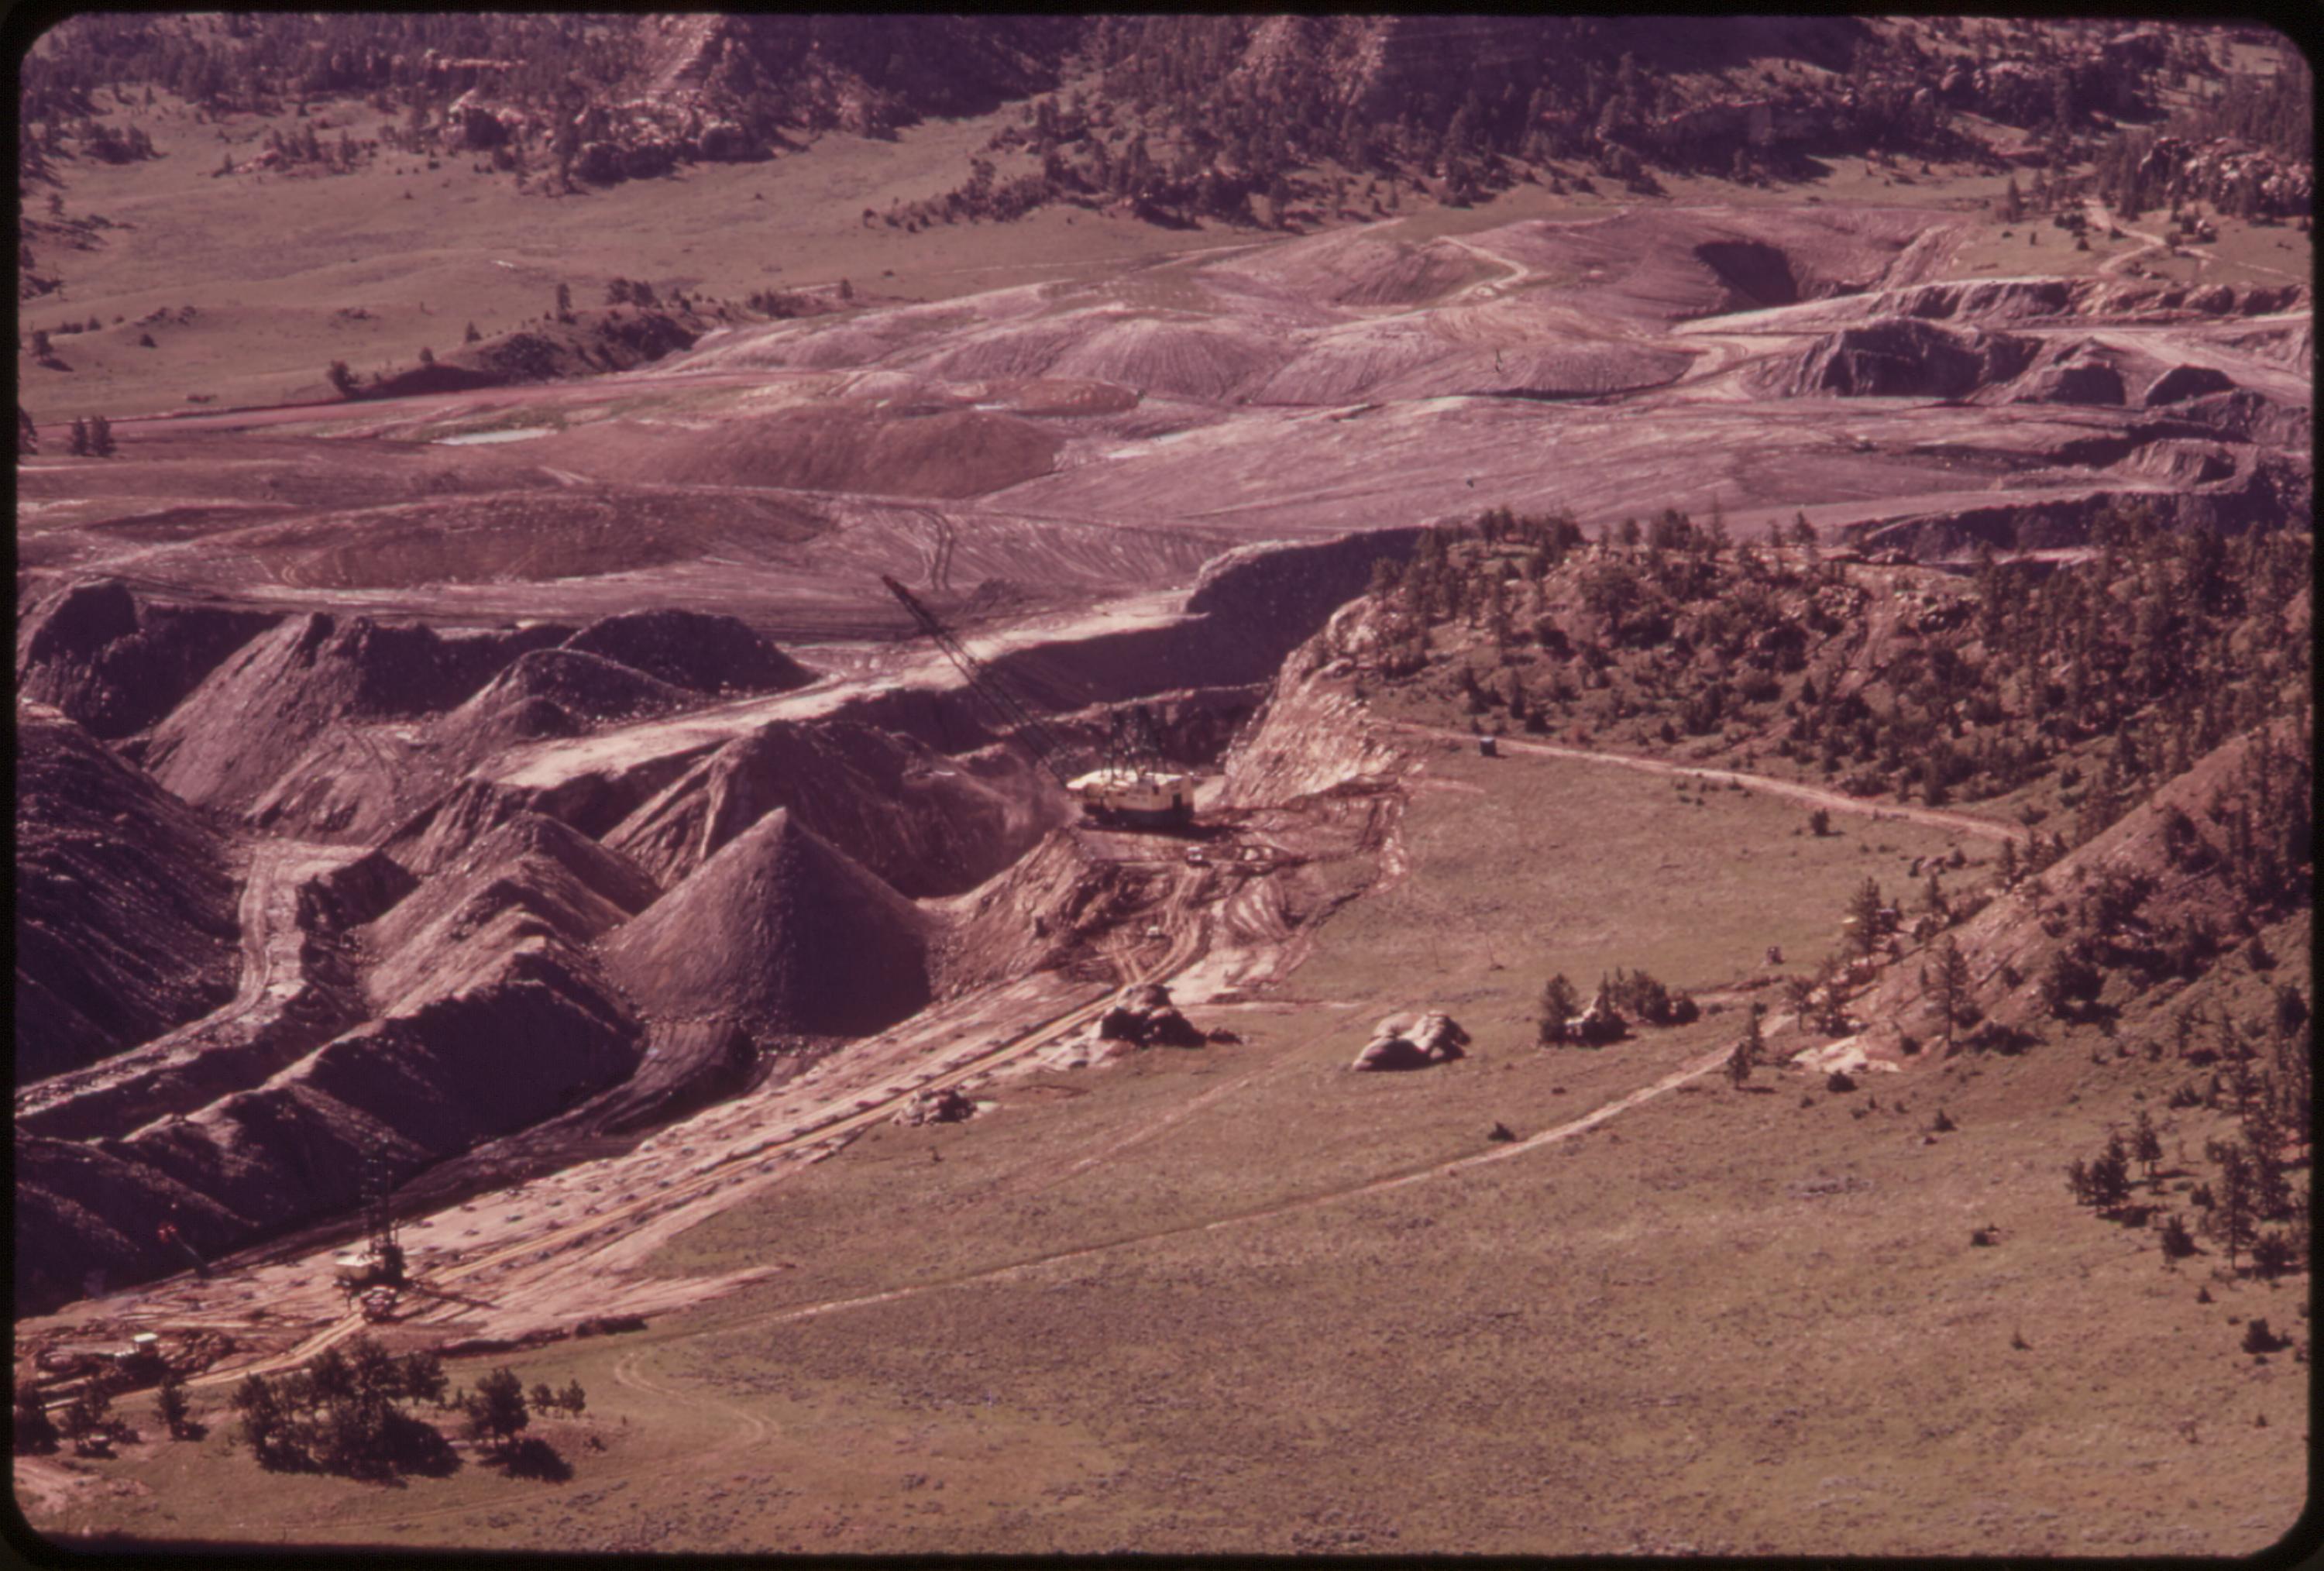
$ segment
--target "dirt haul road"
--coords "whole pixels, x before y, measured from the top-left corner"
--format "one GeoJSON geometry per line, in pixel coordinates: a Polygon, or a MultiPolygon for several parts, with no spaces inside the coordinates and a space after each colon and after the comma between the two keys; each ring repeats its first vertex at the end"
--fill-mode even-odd
{"type": "MultiPolygon", "coordinates": [[[[934,1281],[806,1304],[769,1314],[753,1323],[767,1328],[917,1298],[926,1294],[1027,1276],[1134,1246],[1192,1234],[1216,1232],[1365,1197],[1418,1183],[1452,1177],[1485,1163],[1506,1160],[1574,1138],[1723,1067],[1731,1049],[1724,1045],[1590,1112],[1518,1141],[1343,1187],[1204,1221],[1040,1254],[934,1281]]],[[[767,1424],[733,1402],[695,1387],[683,1391],[646,1376],[641,1367],[644,1359],[686,1340],[682,1337],[625,1354],[614,1370],[617,1383],[666,1398],[683,1396],[714,1403],[735,1419],[735,1427],[708,1451],[682,1461],[643,1464],[625,1470],[592,1472],[600,1485],[619,1480],[697,1471],[701,1456],[723,1455],[766,1438],[767,1424]]],[[[1286,1058],[1278,1055],[1043,1181],[1038,1188],[1050,1188],[1106,1157],[1155,1136],[1253,1079],[1282,1068],[1286,1058]]],[[[475,1511],[473,1503],[355,1519],[365,1528],[381,1528],[475,1511]]],[[[1305,1042],[1345,1029],[1344,1021],[1335,1021],[1309,1036],[1305,1042]]]]}
{"type": "MultiPolygon", "coordinates": [[[[958,1086],[1029,1056],[1094,1021],[1112,1003],[1121,986],[1167,980],[1200,956],[1206,929],[1197,921],[1176,933],[1167,952],[1147,964],[1123,956],[1121,982],[990,1049],[931,1067],[925,1060],[899,1068],[872,1088],[852,1087],[792,1122],[791,1132],[751,1143],[697,1167],[687,1178],[551,1227],[447,1269],[427,1272],[422,1290],[431,1297],[460,1302],[444,1289],[500,1269],[562,1253],[559,1270],[570,1271],[584,1258],[616,1243],[635,1241],[635,1224],[650,1215],[664,1219],[686,1202],[708,1196],[787,1156],[829,1154],[872,1125],[891,1116],[913,1095],[958,1086]],[[597,1244],[594,1250],[576,1251],[585,1242],[597,1244]]],[[[367,1323],[359,1311],[348,1313],[281,1353],[200,1376],[188,1384],[200,1389],[236,1382],[249,1374],[285,1372],[360,1333],[367,1323]]]]}
{"type": "MultiPolygon", "coordinates": [[[[1995,840],[2024,840],[2027,831],[2016,827],[1958,813],[1898,804],[1879,804],[1848,796],[1844,793],[1738,771],[1700,766],[1563,744],[1525,741],[1505,735],[1495,738],[1499,749],[1627,768],[1664,776],[1689,778],[1706,783],[1734,784],[1877,820],[1905,820],[1935,828],[1995,840]]],[[[1470,744],[1478,740],[1472,734],[1404,722],[1388,722],[1388,728],[1400,733],[1470,744]]]]}
{"type": "Polygon", "coordinates": [[[303,883],[354,859],[362,848],[293,841],[261,840],[254,845],[238,908],[243,957],[236,994],[217,1010],[152,1042],[80,1070],[36,1083],[18,1094],[14,1109],[20,1116],[55,1104],[186,1064],[245,1029],[263,1009],[280,1010],[291,1003],[307,984],[300,966],[304,933],[297,919],[298,892],[303,883]]]}

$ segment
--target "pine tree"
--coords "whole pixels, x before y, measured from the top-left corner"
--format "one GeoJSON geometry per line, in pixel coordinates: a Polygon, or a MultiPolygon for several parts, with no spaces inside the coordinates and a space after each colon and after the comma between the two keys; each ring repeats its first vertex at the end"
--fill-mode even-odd
{"type": "Polygon", "coordinates": [[[1868,875],[1850,896],[1847,912],[1848,921],[1847,944],[1859,956],[1869,956],[1877,947],[1881,932],[1884,901],[1877,882],[1868,875]]]}
{"type": "Polygon", "coordinates": [[[182,1380],[172,1371],[164,1376],[158,1388],[156,1395],[157,1412],[173,1438],[186,1438],[189,1428],[189,1404],[182,1380]]]}
{"type": "Polygon", "coordinates": [[[399,1363],[401,1393],[411,1400],[427,1400],[439,1407],[445,1406],[447,1379],[439,1356],[432,1350],[418,1349],[405,1354],[399,1363]]]}
{"type": "Polygon", "coordinates": [[[466,1408],[472,1429],[478,1437],[487,1439],[497,1449],[505,1450],[517,1434],[529,1426],[530,1417],[521,1380],[505,1366],[480,1378],[475,1393],[467,1400],[466,1408]]]}
{"type": "Polygon", "coordinates": [[[54,1450],[58,1441],[58,1430],[39,1394],[30,1387],[20,1384],[15,1388],[13,1412],[14,1450],[18,1456],[54,1450]]]}
{"type": "Polygon", "coordinates": [[[1725,1065],[1731,1084],[1738,1089],[1745,1084],[1752,1071],[1764,1059],[1765,1043],[1761,1022],[1764,1008],[1755,1001],[1749,1008],[1745,1034],[1734,1046],[1725,1065]]]}
{"type": "Polygon", "coordinates": [[[2202,1220],[2202,1231],[2226,1252],[2231,1271],[2236,1269],[2238,1253],[2251,1245],[2256,1230],[2253,1175],[2245,1150],[2237,1144],[2211,1142],[2206,1152],[2219,1166],[2219,1178],[2212,1204],[2202,1220]]]}
{"type": "Polygon", "coordinates": [[[1933,970],[1923,970],[1923,989],[1938,1006],[1944,1045],[1949,1052],[1953,1048],[1957,1026],[1968,1022],[1974,1010],[1970,1001],[1971,975],[1969,963],[1955,941],[1949,937],[1939,951],[1933,970]]]}
{"type": "Polygon", "coordinates": [[[2128,1151],[2117,1133],[2110,1136],[2107,1145],[2089,1169],[2089,1188],[2092,1205],[2102,1211],[2111,1210],[2126,1202],[2129,1195],[2128,1151]]]}
{"type": "Polygon", "coordinates": [[[73,456],[85,457],[89,455],[90,430],[87,419],[76,417],[70,429],[69,439],[69,453],[73,456]]]}
{"type": "Polygon", "coordinates": [[[2157,1167],[2163,1154],[2158,1132],[2147,1110],[2141,1108],[2132,1136],[2131,1155],[2142,1165],[2150,1186],[2157,1186],[2157,1167]]]}
{"type": "Polygon", "coordinates": [[[1568,1041],[1567,1022],[1581,1012],[1581,1003],[1576,991],[1567,977],[1561,972],[1544,985],[1540,999],[1540,1012],[1537,1028],[1537,1040],[1544,1047],[1568,1041]]]}

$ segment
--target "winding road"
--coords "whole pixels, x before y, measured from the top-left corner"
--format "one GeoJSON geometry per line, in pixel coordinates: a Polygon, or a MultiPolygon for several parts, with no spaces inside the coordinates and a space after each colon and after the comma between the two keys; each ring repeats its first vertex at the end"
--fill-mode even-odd
{"type": "MultiPolygon", "coordinates": [[[[1500,752],[1546,756],[1624,768],[1664,776],[1690,778],[1705,783],[1731,784],[1877,820],[1905,820],[1938,829],[1994,840],[2024,840],[2027,832],[2017,827],[1960,813],[1902,804],[1872,802],[1830,790],[1757,774],[1556,744],[1533,742],[1505,735],[1496,739],[1500,752]]],[[[1404,722],[1388,722],[1388,728],[1399,733],[1473,744],[1476,738],[1470,733],[1404,722]]]]}

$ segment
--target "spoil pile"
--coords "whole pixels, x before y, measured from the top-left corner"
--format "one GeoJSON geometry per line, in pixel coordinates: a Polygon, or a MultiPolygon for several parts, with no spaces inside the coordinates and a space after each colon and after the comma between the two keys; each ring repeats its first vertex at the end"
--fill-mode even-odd
{"type": "Polygon", "coordinates": [[[769,811],[787,809],[798,823],[908,897],[952,894],[974,887],[1009,865],[1047,827],[1056,808],[1016,753],[1001,750],[977,760],[949,758],[894,732],[842,722],[775,722],[719,748],[615,826],[604,838],[668,885],[685,878],[769,811]]]}
{"type": "Polygon", "coordinates": [[[1471,1038],[1449,1015],[1433,1012],[1414,1015],[1396,1015],[1384,1018],[1376,1025],[1374,1035],[1351,1063],[1352,1070],[1368,1072],[1419,1069],[1462,1058],[1471,1038]]]}
{"type": "Polygon", "coordinates": [[[889,885],[779,809],[732,841],[686,880],[609,938],[603,948],[607,969],[650,1017],[656,1020],[732,1018],[758,1032],[855,1035],[876,1031],[918,1011],[928,1002],[929,919],[889,885]]]}
{"type": "Polygon", "coordinates": [[[619,662],[666,683],[704,693],[754,693],[788,690],[809,682],[811,674],[741,621],[730,616],[673,609],[620,614],[594,623],[567,641],[563,648],[619,662]]]}
{"type": "Polygon", "coordinates": [[[383,624],[361,616],[341,624],[329,614],[310,614],[254,639],[206,678],[153,731],[144,761],[161,783],[190,802],[238,812],[247,810],[337,724],[409,718],[447,711],[468,698],[504,666],[527,651],[561,642],[570,630],[544,624],[505,631],[446,635],[423,626],[383,624]]]}
{"type": "Polygon", "coordinates": [[[2173,366],[2158,376],[2145,390],[2141,402],[2149,408],[2172,404],[2208,394],[2229,391],[2236,387],[2235,382],[2224,373],[2213,367],[2181,364],[2173,366]]]}
{"type": "Polygon", "coordinates": [[[647,1030],[645,1053],[631,1076],[540,1123],[485,1141],[427,1170],[398,1190],[399,1206],[441,1207],[487,1189],[505,1187],[566,1167],[580,1158],[602,1158],[632,1149],[645,1131],[741,1095],[759,1078],[760,1056],[748,1036],[730,1021],[687,1021],[656,1025],[647,1030]]]}
{"type": "Polygon", "coordinates": [[[364,948],[374,958],[366,979],[366,994],[382,1013],[410,1007],[418,999],[454,993],[504,955],[547,945],[577,966],[581,949],[650,904],[660,893],[656,883],[627,859],[555,819],[523,811],[478,840],[457,867],[443,869],[364,930],[364,948]]]}
{"type": "Polygon", "coordinates": [[[19,628],[16,658],[19,695],[54,706],[100,738],[126,737],[158,722],[228,655],[279,621],[273,615],[142,600],[115,580],[95,580],[70,585],[35,605],[19,628]]]}
{"type": "Polygon", "coordinates": [[[156,1232],[166,1221],[207,1258],[290,1227],[344,1212],[356,1203],[367,1159],[377,1159],[397,1181],[485,1139],[534,1123],[631,1073],[639,1060],[638,1030],[619,1003],[591,976],[545,945],[503,951],[456,993],[346,1033],[260,1085],[119,1139],[90,1143],[20,1136],[15,1279],[21,1308],[52,1305],[80,1291],[85,1271],[136,1279],[182,1267],[183,1254],[161,1243],[156,1232]]]}
{"type": "Polygon", "coordinates": [[[696,694],[623,663],[569,646],[528,651],[431,730],[431,740],[455,752],[479,758],[495,745],[547,736],[573,735],[597,726],[663,715],[697,701],[696,694]]]}
{"type": "Polygon", "coordinates": [[[229,846],[208,822],[53,707],[20,699],[16,709],[17,780],[15,887],[15,1082],[20,1084],[108,1057],[216,1008],[234,994],[240,929],[229,846]]]}

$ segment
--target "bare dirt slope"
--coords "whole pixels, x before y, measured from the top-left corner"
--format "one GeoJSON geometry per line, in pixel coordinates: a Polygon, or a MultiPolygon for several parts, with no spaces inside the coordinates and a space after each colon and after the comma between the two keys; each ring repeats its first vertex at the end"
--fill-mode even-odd
{"type": "Polygon", "coordinates": [[[221,1003],[233,993],[237,967],[239,852],[218,828],[58,711],[20,697],[17,707],[14,1079],[19,1085],[78,1067],[151,1039],[221,1003]]]}
{"type": "Polygon", "coordinates": [[[927,998],[927,920],[904,899],[779,807],[731,841],[613,938],[606,947],[607,966],[650,1018],[724,1018],[742,1021],[762,1031],[857,1034],[892,1023],[922,1007],[927,998]]]}

